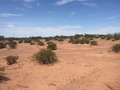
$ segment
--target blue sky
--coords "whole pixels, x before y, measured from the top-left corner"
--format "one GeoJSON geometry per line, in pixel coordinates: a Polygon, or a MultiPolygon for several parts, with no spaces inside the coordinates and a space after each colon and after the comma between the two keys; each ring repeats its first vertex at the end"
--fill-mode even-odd
{"type": "Polygon", "coordinates": [[[10,37],[14,35],[16,37],[32,36],[46,36],[65,35],[84,34],[84,33],[97,34],[95,33],[102,34],[120,32],[120,0],[0,0],[0,35],[3,35],[7,37],[10,37]]]}

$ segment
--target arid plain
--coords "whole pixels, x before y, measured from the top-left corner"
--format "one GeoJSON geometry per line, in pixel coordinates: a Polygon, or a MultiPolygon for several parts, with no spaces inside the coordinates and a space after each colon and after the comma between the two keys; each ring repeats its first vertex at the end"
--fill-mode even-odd
{"type": "Polygon", "coordinates": [[[88,44],[72,44],[67,42],[69,41],[65,40],[64,42],[60,42],[56,41],[55,42],[57,45],[57,50],[54,50],[57,56],[58,60],[59,61],[51,65],[43,65],[39,64],[32,60],[32,55],[38,51],[43,48],[46,48],[46,44],[45,46],[32,45],[28,44],[18,44],[17,49],[11,49],[7,48],[3,49],[0,49],[0,65],[4,66],[5,68],[5,76],[9,77],[10,80],[0,83],[0,90],[120,90],[120,54],[118,53],[111,52],[111,48],[115,43],[119,43],[120,41],[116,41],[106,40],[96,39],[99,45],[95,46],[91,46],[88,44]],[[12,65],[7,65],[5,58],[5,57],[9,55],[18,55],[19,57],[18,62],[12,65]]]}

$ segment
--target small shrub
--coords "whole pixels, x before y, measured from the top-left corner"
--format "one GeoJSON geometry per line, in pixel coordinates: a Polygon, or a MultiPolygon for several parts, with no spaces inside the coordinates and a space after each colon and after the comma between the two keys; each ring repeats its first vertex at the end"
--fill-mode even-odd
{"type": "Polygon", "coordinates": [[[52,37],[47,37],[46,36],[45,41],[49,41],[52,40],[52,37]]]}
{"type": "Polygon", "coordinates": [[[120,52],[120,44],[116,44],[112,46],[112,51],[118,53],[120,52]]]}
{"type": "Polygon", "coordinates": [[[86,42],[83,40],[84,39],[80,40],[80,44],[84,44],[86,42]]]}
{"type": "MultiPolygon", "coordinates": [[[[84,43],[89,44],[90,43],[90,39],[88,38],[83,38],[80,40],[80,44],[86,44],[84,43]]],[[[91,39],[92,39],[92,38],[91,37],[91,39]]]]}
{"type": "Polygon", "coordinates": [[[115,33],[113,36],[115,40],[120,40],[120,33],[115,33]]]}
{"type": "Polygon", "coordinates": [[[0,75],[3,75],[4,73],[4,67],[0,67],[0,75]]]}
{"type": "Polygon", "coordinates": [[[27,39],[24,39],[24,43],[31,43],[33,41],[29,38],[25,38],[27,39]]]}
{"type": "Polygon", "coordinates": [[[37,44],[41,46],[44,46],[44,43],[42,41],[38,41],[37,44]]]}
{"type": "Polygon", "coordinates": [[[30,45],[35,45],[35,42],[31,42],[30,45]]]}
{"type": "Polygon", "coordinates": [[[106,40],[108,40],[112,39],[113,35],[112,37],[112,34],[107,34],[106,36],[106,40]]]}
{"type": "Polygon", "coordinates": [[[89,44],[90,40],[87,38],[85,38],[81,39],[85,42],[83,43],[89,44]]]}
{"type": "Polygon", "coordinates": [[[0,67],[0,83],[4,81],[10,80],[9,79],[9,78],[5,76],[4,75],[4,67],[0,67]]]}
{"type": "Polygon", "coordinates": [[[11,49],[13,49],[17,48],[17,43],[13,41],[10,41],[8,44],[11,49]]]}
{"type": "Polygon", "coordinates": [[[23,43],[23,40],[19,40],[18,42],[19,44],[23,43]]]}
{"type": "Polygon", "coordinates": [[[56,60],[57,62],[57,58],[55,53],[50,50],[46,49],[48,50],[45,49],[43,49],[41,50],[35,54],[34,53],[33,57],[38,63],[43,64],[50,64],[55,62],[56,60]]]}
{"type": "Polygon", "coordinates": [[[8,65],[10,65],[16,63],[16,61],[17,61],[19,57],[17,56],[7,56],[6,59],[8,65]]]}
{"type": "Polygon", "coordinates": [[[48,42],[47,43],[47,44],[51,44],[54,43],[50,41],[48,42]]]}
{"type": "Polygon", "coordinates": [[[107,37],[103,36],[102,35],[101,39],[105,39],[107,37]]]}
{"type": "Polygon", "coordinates": [[[74,39],[72,42],[72,44],[79,44],[80,42],[80,40],[78,39],[74,39]]]}
{"type": "Polygon", "coordinates": [[[97,41],[92,41],[91,40],[90,45],[98,45],[97,41]]]}
{"type": "Polygon", "coordinates": [[[0,49],[5,48],[6,48],[6,44],[2,42],[0,42],[0,49]]]}
{"type": "Polygon", "coordinates": [[[79,38],[71,37],[70,38],[68,42],[74,44],[79,44],[80,43],[80,39],[79,38]]]}
{"type": "Polygon", "coordinates": [[[47,49],[54,50],[58,49],[57,48],[56,44],[52,42],[48,44],[47,49]]]}
{"type": "Polygon", "coordinates": [[[58,41],[62,42],[63,40],[63,38],[59,38],[58,41]]]}
{"type": "Polygon", "coordinates": [[[5,37],[0,35],[0,41],[4,40],[5,38],[5,37]]]}

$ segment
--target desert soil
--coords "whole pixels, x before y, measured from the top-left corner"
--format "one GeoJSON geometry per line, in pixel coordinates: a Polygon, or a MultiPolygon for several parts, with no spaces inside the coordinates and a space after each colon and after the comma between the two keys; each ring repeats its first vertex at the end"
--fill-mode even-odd
{"type": "Polygon", "coordinates": [[[5,66],[5,76],[9,77],[11,79],[7,81],[0,83],[0,90],[120,90],[120,56],[119,52],[118,54],[111,52],[111,46],[116,43],[120,41],[114,41],[101,40],[97,40],[99,45],[97,46],[91,46],[86,44],[80,45],[82,44],[76,44],[76,45],[68,43],[66,41],[61,43],[56,41],[58,49],[53,52],[55,52],[57,56],[59,61],[58,62],[53,64],[54,65],[41,65],[32,60],[32,55],[38,51],[42,48],[44,48],[47,46],[41,46],[25,44],[19,44],[17,48],[18,49],[0,49],[0,65],[5,66]],[[19,59],[16,64],[11,65],[7,65],[5,58],[5,57],[9,55],[18,55],[19,59]]]}

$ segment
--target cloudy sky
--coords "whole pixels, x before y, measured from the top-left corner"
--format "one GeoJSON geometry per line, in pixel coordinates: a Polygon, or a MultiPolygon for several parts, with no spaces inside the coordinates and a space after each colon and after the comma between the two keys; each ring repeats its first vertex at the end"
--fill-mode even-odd
{"type": "Polygon", "coordinates": [[[10,37],[14,35],[15,37],[34,36],[46,36],[65,35],[72,35],[76,34],[93,33],[105,34],[109,33],[120,32],[120,0],[0,0],[0,35],[3,35],[7,37],[10,37]]]}

